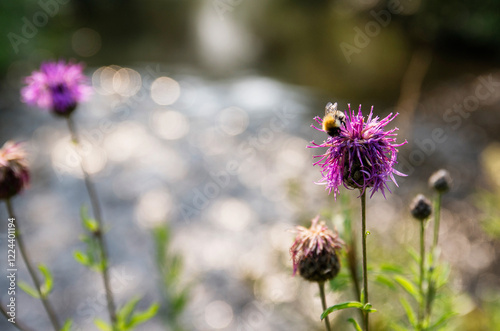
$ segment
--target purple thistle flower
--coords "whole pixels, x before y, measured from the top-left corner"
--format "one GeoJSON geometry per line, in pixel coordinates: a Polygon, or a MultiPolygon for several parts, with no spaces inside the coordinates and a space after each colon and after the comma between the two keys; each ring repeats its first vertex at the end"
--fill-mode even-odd
{"type": "Polygon", "coordinates": [[[9,199],[20,192],[29,185],[29,173],[26,162],[24,150],[20,147],[20,143],[15,143],[8,140],[0,150],[0,199],[9,199]]]}
{"type": "MultiPolygon", "coordinates": [[[[380,190],[385,197],[385,188],[391,192],[387,184],[389,177],[397,185],[394,175],[407,176],[393,168],[397,162],[397,147],[407,144],[406,140],[400,144],[395,144],[397,134],[395,132],[397,128],[384,132],[384,127],[392,121],[398,114],[391,114],[380,120],[378,116],[373,117],[373,105],[366,121],[362,114],[360,105],[357,116],[352,110],[349,103],[344,125],[342,125],[338,136],[330,136],[321,144],[317,144],[312,140],[310,148],[324,147],[328,148],[325,154],[317,155],[313,158],[320,158],[312,165],[320,165],[322,177],[317,184],[325,185],[329,193],[334,192],[335,198],[341,185],[347,188],[358,188],[364,193],[367,187],[371,187],[371,195],[380,190]]],[[[322,127],[323,120],[319,117],[314,117],[315,121],[322,127]]],[[[310,125],[316,129],[325,133],[323,129],[310,125]]]]}
{"type": "Polygon", "coordinates": [[[55,114],[61,116],[69,116],[75,109],[79,102],[86,101],[92,92],[92,88],[88,83],[88,78],[82,73],[84,65],[81,63],[77,64],[69,63],[61,60],[57,62],[50,62],[42,63],[39,71],[35,71],[25,79],[26,86],[21,90],[22,101],[30,105],[35,105],[41,108],[50,110],[55,114]]]}

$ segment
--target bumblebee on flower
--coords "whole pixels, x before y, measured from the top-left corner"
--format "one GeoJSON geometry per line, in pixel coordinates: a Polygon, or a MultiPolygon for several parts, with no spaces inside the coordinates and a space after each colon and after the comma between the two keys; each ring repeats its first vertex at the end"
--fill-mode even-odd
{"type": "MultiPolygon", "coordinates": [[[[392,121],[398,114],[391,114],[380,120],[378,116],[373,117],[373,106],[366,120],[362,114],[360,105],[357,115],[348,104],[348,111],[344,113],[337,135],[329,135],[323,143],[319,144],[312,142],[310,148],[327,147],[327,153],[313,156],[320,159],[313,164],[320,166],[322,177],[317,184],[326,185],[326,189],[331,193],[337,194],[341,185],[347,188],[359,188],[363,194],[367,188],[371,187],[371,196],[379,190],[385,197],[385,189],[390,190],[386,183],[390,179],[397,185],[394,175],[407,176],[393,168],[397,162],[397,147],[404,145],[407,141],[396,145],[396,128],[384,132],[384,127],[392,121]]],[[[324,128],[324,119],[315,116],[315,120],[321,127],[311,126],[319,131],[328,133],[324,128]]]]}

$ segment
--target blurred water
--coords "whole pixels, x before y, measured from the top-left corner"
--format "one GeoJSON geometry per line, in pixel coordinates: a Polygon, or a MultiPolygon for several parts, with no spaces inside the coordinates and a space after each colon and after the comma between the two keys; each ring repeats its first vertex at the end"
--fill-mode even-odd
{"type": "MultiPolygon", "coordinates": [[[[291,330],[291,322],[273,308],[275,304],[293,300],[296,281],[290,278],[289,271],[276,265],[276,255],[288,264],[288,245],[293,235],[286,231],[293,227],[296,208],[287,199],[289,181],[298,178],[310,183],[315,179],[309,170],[311,154],[305,147],[308,142],[299,136],[309,127],[301,125],[306,120],[310,98],[307,92],[265,77],[249,75],[224,81],[209,81],[191,73],[180,73],[153,64],[130,68],[114,66],[89,69],[95,91],[91,101],[79,106],[75,115],[87,169],[93,176],[103,206],[111,264],[111,273],[118,304],[122,304],[136,294],[144,295],[142,306],[159,299],[150,228],[167,222],[174,228],[174,248],[185,256],[185,280],[193,283],[193,299],[188,308],[185,320],[187,330],[251,330],[291,330]],[[270,279],[257,286],[256,279],[270,279]]],[[[32,180],[30,189],[12,201],[34,263],[46,263],[54,274],[56,286],[50,297],[61,319],[73,317],[78,330],[95,329],[91,320],[95,315],[106,318],[100,277],[72,260],[72,251],[83,248],[77,237],[83,232],[79,219],[80,204],[89,204],[79,167],[79,158],[71,143],[64,121],[35,109],[30,109],[16,102],[16,112],[8,111],[0,113],[2,126],[1,139],[23,140],[28,151],[32,180]]],[[[39,302],[22,293],[18,293],[18,318],[40,331],[50,328],[39,302]]],[[[318,199],[324,193],[314,185],[304,185],[309,200],[318,199]]],[[[163,329],[158,318],[139,329],[146,330],[163,329]]],[[[26,270],[21,267],[18,278],[30,282],[26,270]]],[[[2,319],[0,329],[10,329],[2,319]]],[[[0,214],[6,220],[6,213],[3,207],[0,214]]],[[[3,278],[0,287],[5,287],[7,283],[3,278]]]]}
{"type": "MultiPolygon", "coordinates": [[[[318,214],[341,210],[321,187],[312,183],[319,179],[319,171],[311,166],[312,151],[305,148],[311,139],[322,140],[325,136],[309,127],[313,114],[322,115],[314,92],[248,72],[223,80],[211,80],[186,67],[171,68],[156,64],[141,64],[130,68],[111,66],[87,69],[96,93],[91,100],[79,106],[74,116],[79,130],[86,167],[93,176],[103,206],[111,264],[111,276],[117,303],[121,305],[136,295],[144,295],[138,309],[161,300],[155,264],[151,228],[167,223],[173,228],[175,250],[185,257],[185,284],[192,284],[192,297],[182,321],[188,330],[305,330],[316,324],[320,307],[315,286],[291,276],[291,263],[288,250],[293,240],[292,227],[318,214]]],[[[50,297],[61,320],[74,317],[75,330],[95,330],[92,320],[95,316],[107,318],[101,279],[73,260],[72,252],[83,247],[78,238],[83,231],[79,218],[80,205],[89,204],[79,167],[79,157],[71,144],[65,121],[19,103],[19,80],[11,79],[1,101],[0,124],[0,142],[12,139],[25,141],[32,173],[31,188],[12,201],[34,262],[47,264],[54,274],[56,285],[50,297]]],[[[467,147],[469,154],[453,152],[461,148],[457,143],[475,145],[484,138],[464,139],[471,126],[455,131],[440,123],[449,136],[446,142],[438,144],[422,164],[414,165],[408,179],[400,179],[401,187],[390,186],[397,193],[386,197],[375,195],[368,205],[369,224],[374,255],[392,260],[399,259],[400,246],[416,241],[414,224],[408,221],[407,204],[413,194],[426,190],[426,176],[444,164],[449,164],[456,181],[452,194],[459,197],[467,195],[479,175],[473,171],[463,172],[462,168],[475,169],[479,167],[474,161],[480,151],[467,147]]],[[[444,210],[442,226],[443,254],[461,273],[454,275],[456,289],[463,290],[478,271],[487,269],[496,259],[495,251],[478,235],[477,220],[470,205],[461,201],[444,210]],[[467,236],[476,233],[474,242],[467,236]]],[[[412,147],[402,148],[401,165],[403,172],[422,141],[432,135],[436,115],[426,109],[424,104],[412,123],[412,147]]],[[[18,292],[18,318],[39,331],[51,328],[39,301],[18,292]]],[[[165,330],[159,316],[138,330],[165,330]]],[[[31,282],[18,255],[19,279],[31,282]]],[[[7,211],[1,207],[0,224],[6,228],[7,211]]],[[[0,319],[0,330],[12,330],[11,325],[0,319]]],[[[338,294],[329,293],[329,302],[339,300],[338,294]]],[[[18,79],[23,72],[22,66],[14,66],[18,79]]],[[[5,231],[1,231],[0,245],[6,245],[5,231]]],[[[0,288],[7,288],[7,279],[1,278],[0,288]]],[[[400,132],[402,141],[409,132],[400,132]]],[[[354,201],[357,192],[349,192],[354,201]]],[[[2,303],[7,297],[3,290],[2,303]]]]}

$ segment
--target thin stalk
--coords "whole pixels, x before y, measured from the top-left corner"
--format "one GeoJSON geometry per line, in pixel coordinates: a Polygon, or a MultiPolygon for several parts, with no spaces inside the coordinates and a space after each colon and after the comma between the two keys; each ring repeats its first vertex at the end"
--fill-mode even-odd
{"type": "Polygon", "coordinates": [[[431,264],[427,277],[428,288],[427,292],[426,301],[426,309],[425,307],[427,323],[429,320],[431,315],[432,309],[432,304],[434,292],[434,284],[433,273],[436,265],[437,259],[437,255],[436,251],[438,243],[439,235],[440,217],[440,213],[442,197],[442,193],[438,193],[434,200],[434,225],[433,242],[431,248],[430,254],[431,264]]]}
{"type": "Polygon", "coordinates": [[[425,220],[421,220],[420,223],[420,269],[419,288],[420,292],[421,300],[418,313],[418,326],[422,329],[425,316],[425,311],[424,313],[425,305],[425,295],[423,286],[424,276],[425,270],[424,272],[425,254],[425,220]]]}
{"type": "MultiPolygon", "coordinates": [[[[79,164],[80,165],[84,178],[85,185],[90,199],[94,216],[99,226],[99,230],[93,232],[93,234],[99,242],[101,255],[103,281],[106,294],[108,311],[113,329],[115,329],[116,321],[116,309],[110,284],[107,261],[107,247],[105,241],[104,234],[103,236],[104,226],[100,206],[96,191],[90,176],[86,170],[83,163],[83,157],[79,164]]],[[[70,116],[68,116],[67,121],[68,127],[74,144],[78,146],[80,145],[75,124],[70,116]]]]}
{"type": "MultiPolygon", "coordinates": [[[[15,323],[10,323],[19,330],[22,331],[28,331],[32,330],[28,328],[18,320],[18,317],[16,317],[16,319],[15,323]]],[[[11,317],[6,313],[8,312],[4,309],[3,305],[0,304],[1,307],[0,308],[2,315],[4,315],[8,321],[11,317]]]]}
{"type": "Polygon", "coordinates": [[[440,217],[440,208],[441,206],[442,194],[438,192],[434,202],[434,231],[433,240],[432,253],[434,254],[436,248],[438,244],[439,235],[440,217]]]}
{"type": "MultiPolygon", "coordinates": [[[[325,287],[325,283],[323,282],[318,282],[320,293],[321,300],[323,309],[324,312],[327,308],[326,299],[324,287],[325,287]]],[[[331,331],[330,322],[329,323],[329,318],[327,315],[324,319],[326,328],[327,331],[331,331]]]]}
{"type": "MultiPolygon", "coordinates": [[[[367,267],[367,261],[366,238],[367,235],[366,230],[366,193],[364,190],[361,195],[361,200],[362,222],[362,238],[363,272],[363,282],[364,304],[369,302],[368,290],[367,267]]],[[[364,317],[365,331],[369,331],[369,313],[364,310],[364,317]]]]}
{"type": "Polygon", "coordinates": [[[13,219],[16,231],[16,239],[17,245],[30,275],[37,291],[44,308],[46,311],[53,327],[55,331],[58,331],[60,328],[55,312],[47,297],[42,293],[41,288],[41,283],[34,269],[33,269],[31,260],[25,247],[23,237],[13,210],[13,208],[10,199],[6,199],[5,202],[7,207],[9,218],[13,219]]]}
{"type": "MultiPolygon", "coordinates": [[[[347,252],[347,261],[348,267],[350,272],[349,273],[353,284],[354,284],[353,288],[355,293],[355,298],[361,298],[361,291],[359,283],[358,271],[357,256],[356,242],[353,236],[351,236],[351,243],[347,252]]],[[[362,310],[359,310],[360,315],[362,320],[364,320],[364,315],[362,310]]]]}

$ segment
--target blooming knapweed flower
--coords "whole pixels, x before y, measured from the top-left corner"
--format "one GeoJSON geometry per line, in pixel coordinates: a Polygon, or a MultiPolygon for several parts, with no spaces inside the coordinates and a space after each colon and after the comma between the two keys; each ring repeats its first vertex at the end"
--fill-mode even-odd
{"type": "MultiPolygon", "coordinates": [[[[384,127],[392,121],[398,114],[391,114],[380,120],[378,116],[373,117],[373,105],[367,119],[363,117],[360,104],[357,116],[348,104],[348,110],[345,114],[345,122],[341,126],[339,134],[335,137],[330,136],[321,144],[317,144],[313,141],[310,148],[324,147],[328,148],[325,154],[313,156],[320,159],[313,164],[321,166],[322,179],[317,184],[324,184],[330,194],[333,190],[335,197],[342,184],[347,188],[358,188],[364,193],[367,188],[371,187],[371,195],[380,190],[385,197],[385,187],[390,191],[386,183],[389,178],[397,185],[394,175],[407,176],[393,168],[397,162],[397,147],[404,145],[407,141],[399,144],[395,144],[397,134],[395,132],[397,128],[384,132],[384,127]]],[[[321,117],[315,117],[315,121],[322,126],[322,121],[321,117]]],[[[316,130],[325,131],[312,125],[316,130]]]]}
{"type": "Polygon", "coordinates": [[[39,71],[35,71],[25,79],[26,86],[21,90],[22,101],[30,105],[35,105],[43,109],[47,109],[60,116],[69,116],[75,109],[78,103],[86,100],[92,92],[92,89],[88,82],[88,78],[83,73],[83,64],[66,63],[62,60],[55,62],[47,62],[42,64],[39,71]]]}
{"type": "Polygon", "coordinates": [[[24,150],[21,148],[19,143],[15,143],[8,140],[0,150],[0,199],[9,199],[20,192],[25,188],[26,188],[29,182],[29,173],[26,162],[24,150]]]}
{"type": "Polygon", "coordinates": [[[336,252],[345,244],[337,235],[326,226],[324,222],[319,222],[319,215],[312,220],[311,228],[305,228],[301,226],[297,226],[296,231],[296,238],[290,250],[293,262],[293,274],[295,275],[298,269],[300,275],[307,280],[317,282],[322,282],[334,278],[338,273],[340,269],[340,262],[336,252]]]}

